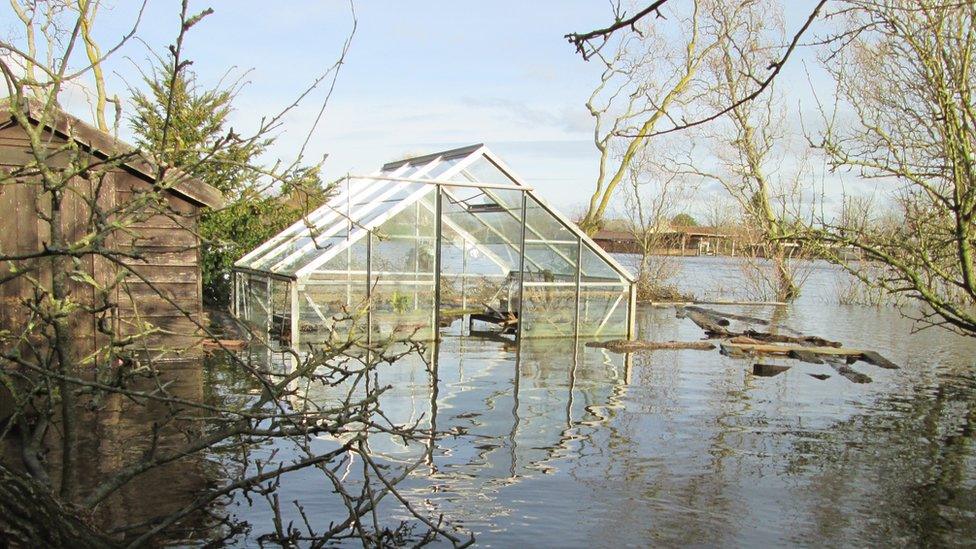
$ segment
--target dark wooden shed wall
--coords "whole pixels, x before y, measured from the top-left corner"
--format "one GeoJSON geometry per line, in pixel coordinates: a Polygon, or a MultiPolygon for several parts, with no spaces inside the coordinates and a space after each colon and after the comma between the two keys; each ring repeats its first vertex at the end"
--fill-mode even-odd
{"type": "MultiPolygon", "coordinates": [[[[201,274],[197,228],[201,206],[172,191],[164,191],[166,214],[161,215],[156,207],[141,208],[128,226],[132,234],[118,231],[107,240],[106,247],[138,252],[142,258],[125,260],[131,272],[113,294],[117,307],[105,317],[119,334],[137,333],[140,321],[174,333],[167,336],[153,335],[140,343],[151,348],[188,346],[197,339],[197,327],[194,322],[202,320],[201,293],[201,274]]],[[[5,253],[26,253],[40,250],[49,237],[49,227],[37,214],[37,208],[46,208],[36,182],[27,181],[13,183],[6,181],[0,185],[0,247],[5,253]]],[[[98,195],[98,203],[104,211],[111,211],[120,205],[133,203],[141,194],[154,192],[152,183],[144,174],[121,167],[106,174],[98,195]]],[[[78,178],[72,182],[72,192],[66,193],[62,209],[63,220],[62,227],[68,240],[76,240],[84,236],[90,210],[82,196],[94,196],[97,186],[95,182],[78,178]]],[[[0,121],[0,168],[7,173],[32,159],[25,131],[17,125],[0,121]]],[[[30,282],[22,278],[0,285],[0,329],[15,329],[23,324],[27,313],[16,304],[32,291],[30,282]]],[[[97,282],[105,284],[116,276],[120,268],[106,258],[90,255],[80,259],[84,268],[97,282]]],[[[72,330],[76,337],[98,343],[97,316],[78,314],[71,321],[72,330]]],[[[79,282],[73,282],[71,288],[73,298],[82,303],[93,303],[94,293],[92,286],[79,282]]],[[[39,281],[49,286],[51,278],[49,261],[39,260],[32,263],[39,281]]],[[[65,142],[63,138],[51,137],[52,148],[65,142]]]]}

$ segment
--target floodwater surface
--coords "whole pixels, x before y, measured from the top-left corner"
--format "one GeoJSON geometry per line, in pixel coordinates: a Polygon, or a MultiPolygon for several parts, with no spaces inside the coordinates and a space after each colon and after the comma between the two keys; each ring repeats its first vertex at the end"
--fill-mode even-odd
{"type": "MultiPolygon", "coordinates": [[[[799,331],[879,352],[901,368],[890,371],[860,362],[852,366],[872,379],[871,383],[852,383],[829,366],[774,359],[791,369],[771,378],[751,374],[755,359],[732,359],[714,351],[680,350],[617,354],[572,340],[525,340],[521,347],[487,338],[446,336],[437,348],[432,368],[417,357],[382,367],[381,381],[394,387],[382,397],[382,407],[394,421],[420,421],[440,434],[423,445],[382,438],[371,442],[376,454],[391,462],[405,462],[427,453],[430,459],[401,483],[400,490],[420,511],[474,534],[478,546],[524,546],[775,545],[970,545],[976,537],[976,463],[973,426],[976,421],[976,341],[935,329],[920,331],[896,309],[838,305],[830,296],[841,274],[819,266],[810,276],[804,298],[790,307],[722,307],[731,312],[766,318],[799,331]]],[[[280,500],[301,500],[307,514],[322,525],[341,516],[342,508],[325,479],[315,472],[299,472],[283,480],[280,500]]],[[[639,337],[652,340],[698,340],[702,330],[669,308],[641,307],[638,318],[639,337]]],[[[729,295],[709,282],[734,281],[735,262],[724,258],[688,258],[682,283],[710,299],[729,295]]],[[[235,539],[239,545],[258,545],[256,536],[272,518],[266,504],[237,499],[222,510],[256,525],[251,535],[235,539]]],[[[391,504],[383,508],[387,521],[409,520],[405,511],[391,504]]],[[[214,383],[228,381],[220,372],[206,378],[214,383]]]]}

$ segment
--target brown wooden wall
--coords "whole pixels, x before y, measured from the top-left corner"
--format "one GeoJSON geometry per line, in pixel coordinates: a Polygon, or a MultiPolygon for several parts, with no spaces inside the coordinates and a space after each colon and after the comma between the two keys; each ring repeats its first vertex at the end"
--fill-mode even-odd
{"type": "MultiPolygon", "coordinates": [[[[116,287],[111,298],[118,305],[103,316],[102,323],[122,334],[137,333],[139,322],[146,322],[175,333],[171,336],[154,335],[139,342],[148,348],[173,347],[184,348],[198,340],[196,321],[202,320],[201,293],[201,272],[197,228],[200,208],[174,192],[164,191],[162,203],[141,205],[148,195],[154,194],[152,186],[142,174],[120,167],[91,180],[75,178],[62,204],[62,227],[68,239],[74,242],[86,236],[91,209],[84,197],[97,196],[97,203],[104,212],[118,212],[120,207],[128,210],[124,216],[116,216],[127,229],[114,232],[105,242],[107,248],[138,254],[140,258],[123,260],[130,270],[124,282],[116,287]]],[[[50,204],[34,179],[26,178],[14,182],[5,177],[0,184],[0,247],[3,254],[37,252],[50,237],[49,224],[38,216],[38,211],[49,211],[50,204]]],[[[28,280],[21,278],[0,285],[0,329],[19,329],[28,316],[19,303],[34,290],[28,280]]],[[[0,127],[0,168],[7,174],[31,160],[29,142],[22,128],[10,124],[0,127]]],[[[80,259],[82,268],[100,284],[110,284],[120,270],[119,264],[104,257],[86,255],[80,259]]],[[[78,314],[70,321],[75,337],[99,344],[104,340],[97,330],[98,316],[78,314]]],[[[74,281],[71,285],[72,299],[90,305],[96,296],[92,285],[74,281]]],[[[36,278],[47,288],[51,281],[50,260],[38,260],[29,263],[36,278]]],[[[61,147],[65,140],[51,137],[51,147],[61,147]]],[[[54,164],[64,163],[68,153],[62,153],[53,160],[54,164]]],[[[0,276],[7,273],[9,265],[1,264],[0,276]]]]}

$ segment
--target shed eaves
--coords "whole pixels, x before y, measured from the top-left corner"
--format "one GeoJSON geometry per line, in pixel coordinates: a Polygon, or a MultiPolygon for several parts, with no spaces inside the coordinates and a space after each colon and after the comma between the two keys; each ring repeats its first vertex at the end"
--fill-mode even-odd
{"type": "MultiPolygon", "coordinates": [[[[46,113],[44,107],[36,100],[27,99],[19,110],[24,113],[31,123],[37,125],[43,124],[46,128],[60,137],[73,140],[93,155],[103,159],[119,158],[122,165],[148,182],[157,185],[157,168],[139,149],[112,136],[57,108],[51,109],[46,113]]],[[[166,173],[166,189],[200,205],[216,209],[224,204],[223,194],[214,187],[175,168],[167,168],[166,173]]],[[[10,107],[10,98],[0,100],[0,127],[18,123],[10,107]]]]}

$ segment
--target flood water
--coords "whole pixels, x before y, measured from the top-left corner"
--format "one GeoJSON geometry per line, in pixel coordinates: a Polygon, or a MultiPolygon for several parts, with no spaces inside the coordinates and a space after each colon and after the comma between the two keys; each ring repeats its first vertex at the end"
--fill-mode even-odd
{"type": "MultiPolygon", "coordinates": [[[[439,436],[425,445],[384,439],[371,442],[375,453],[392,462],[413,459],[428,451],[431,459],[400,484],[401,492],[430,517],[442,516],[486,547],[540,546],[759,545],[971,545],[976,538],[976,454],[973,449],[976,408],[976,341],[933,329],[913,334],[913,324],[895,309],[839,305],[832,296],[842,275],[826,265],[817,265],[808,279],[803,299],[788,307],[723,306],[723,310],[766,318],[799,331],[879,352],[901,367],[890,371],[859,362],[852,367],[873,379],[871,383],[854,384],[828,366],[774,359],[791,369],[772,378],[752,375],[753,359],[733,359],[712,351],[683,350],[617,354],[572,340],[527,340],[520,346],[490,339],[448,336],[437,346],[434,374],[416,357],[383,367],[380,378],[394,388],[383,396],[382,407],[396,421],[432,422],[439,436]],[[822,381],[808,374],[830,375],[822,381]]],[[[725,258],[686,258],[680,284],[704,298],[735,298],[736,261],[725,258]]],[[[281,501],[302,500],[307,513],[324,525],[343,511],[326,480],[313,471],[286,476],[281,488],[281,501]]],[[[702,330],[669,308],[641,307],[638,320],[639,336],[651,340],[697,340],[702,330]]],[[[272,515],[265,504],[238,499],[221,510],[256,526],[251,533],[234,539],[235,545],[254,545],[272,515]]],[[[211,362],[206,380],[220,391],[245,390],[221,364],[211,362]]],[[[409,518],[401,508],[385,506],[389,521],[409,518]]],[[[256,455],[270,455],[274,448],[261,448],[256,455]]]]}

